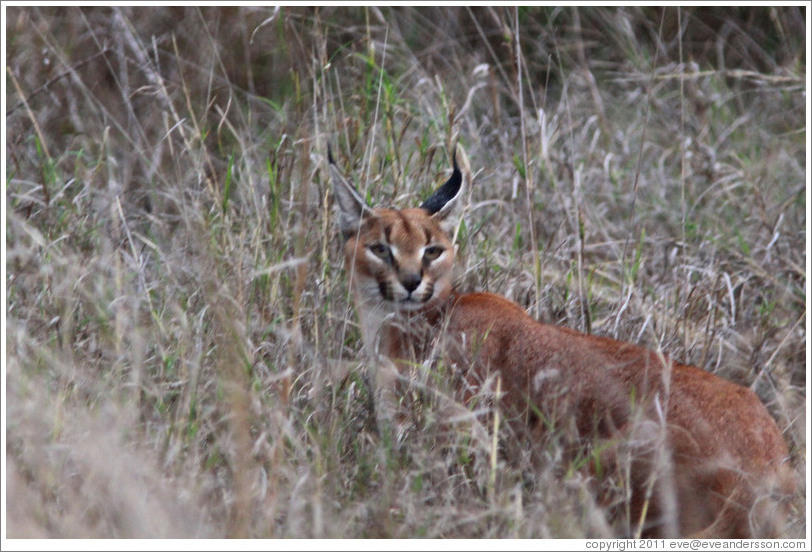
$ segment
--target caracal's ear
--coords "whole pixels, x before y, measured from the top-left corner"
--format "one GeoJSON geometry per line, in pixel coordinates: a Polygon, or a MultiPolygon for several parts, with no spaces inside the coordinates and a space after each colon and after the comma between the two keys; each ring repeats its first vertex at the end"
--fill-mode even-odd
{"type": "Polygon", "coordinates": [[[470,177],[470,170],[467,157],[462,147],[457,145],[452,156],[453,162],[453,171],[451,177],[419,206],[437,219],[445,232],[452,234],[463,211],[463,199],[470,177]]]}
{"type": "Polygon", "coordinates": [[[351,183],[346,180],[340,172],[333,159],[331,148],[328,143],[328,160],[331,179],[336,198],[336,211],[338,215],[339,229],[345,237],[355,234],[358,230],[363,219],[371,215],[372,209],[367,204],[351,183]]]}

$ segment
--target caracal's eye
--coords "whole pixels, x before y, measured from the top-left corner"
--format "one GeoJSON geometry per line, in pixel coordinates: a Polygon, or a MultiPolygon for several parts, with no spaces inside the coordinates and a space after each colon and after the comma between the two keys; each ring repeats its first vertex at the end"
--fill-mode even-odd
{"type": "Polygon", "coordinates": [[[388,260],[390,253],[389,247],[381,243],[377,242],[372,244],[367,247],[374,255],[384,260],[388,260]]]}
{"type": "Polygon", "coordinates": [[[427,262],[431,262],[437,259],[445,250],[442,246],[428,246],[424,251],[424,258],[427,262]]]}

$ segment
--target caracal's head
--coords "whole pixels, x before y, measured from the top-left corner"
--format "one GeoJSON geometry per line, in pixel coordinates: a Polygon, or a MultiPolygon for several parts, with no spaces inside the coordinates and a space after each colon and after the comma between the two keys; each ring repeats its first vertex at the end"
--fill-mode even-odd
{"type": "Polygon", "coordinates": [[[452,176],[417,208],[400,209],[371,207],[341,174],[328,150],[331,177],[335,193],[339,227],[345,242],[346,265],[356,306],[363,311],[374,309],[385,313],[422,310],[430,307],[447,298],[451,294],[455,246],[452,238],[462,209],[462,198],[469,176],[464,151],[461,155],[464,173],[459,169],[455,150],[452,176]]]}

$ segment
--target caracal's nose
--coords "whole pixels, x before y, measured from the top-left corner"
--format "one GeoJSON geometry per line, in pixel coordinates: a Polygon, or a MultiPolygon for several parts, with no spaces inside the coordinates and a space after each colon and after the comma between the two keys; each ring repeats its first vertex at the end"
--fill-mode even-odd
{"type": "Polygon", "coordinates": [[[403,276],[400,280],[401,284],[407,292],[411,294],[415,289],[417,289],[421,282],[421,278],[420,274],[414,273],[403,276]]]}

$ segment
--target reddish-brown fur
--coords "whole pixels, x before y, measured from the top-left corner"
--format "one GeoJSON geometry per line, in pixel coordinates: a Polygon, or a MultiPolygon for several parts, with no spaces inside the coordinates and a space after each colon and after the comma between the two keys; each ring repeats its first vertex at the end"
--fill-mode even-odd
{"type": "MultiPolygon", "coordinates": [[[[780,530],[782,510],[774,499],[792,492],[794,484],[788,463],[788,448],[778,427],[754,392],[693,366],[676,363],[667,357],[632,344],[537,322],[515,303],[491,293],[456,294],[449,284],[453,255],[426,259],[425,248],[437,244],[448,251],[455,207],[468,176],[467,165],[459,191],[449,181],[425,209],[369,209],[338,172],[333,173],[346,240],[345,251],[367,350],[383,368],[405,369],[423,361],[439,340],[447,364],[456,367],[466,400],[485,396],[505,414],[518,439],[538,440],[552,427],[575,436],[579,447],[593,447],[599,461],[592,464],[596,472],[620,474],[624,465],[629,467],[630,507],[630,535],[635,533],[639,519],[643,535],[727,537],[775,536],[780,530]],[[405,274],[421,284],[414,293],[421,299],[404,306],[405,274]],[[382,259],[366,251],[383,243],[392,253],[382,259]],[[398,289],[395,297],[378,295],[378,288],[398,289]],[[494,375],[500,379],[502,395],[494,397],[494,375]]],[[[376,377],[376,387],[391,388],[395,377],[376,377]]]]}
{"type": "MultiPolygon", "coordinates": [[[[666,517],[658,491],[667,492],[670,484],[676,492],[676,534],[686,536],[707,530],[708,536],[737,538],[776,533],[779,520],[767,506],[771,484],[778,484],[781,492],[789,492],[788,448],[777,425],[753,392],[691,365],[679,364],[639,346],[537,322],[514,303],[490,293],[473,293],[456,296],[447,321],[449,338],[457,341],[465,334],[469,354],[475,351],[476,361],[469,367],[468,382],[471,386],[486,379],[488,372],[499,370],[503,394],[498,403],[512,418],[526,421],[534,432],[546,430],[538,418],[540,414],[566,428],[571,421],[580,436],[604,440],[627,435],[633,423],[655,422],[650,439],[636,445],[637,469],[644,469],[632,490],[632,520],[639,519],[645,496],[645,487],[656,458],[657,429],[665,422],[664,439],[673,480],[655,486],[644,534],[662,535],[668,519],[656,520],[659,515],[666,517]],[[665,421],[657,412],[656,400],[661,406],[665,421]]],[[[603,458],[604,467],[613,460],[603,458]]]]}

